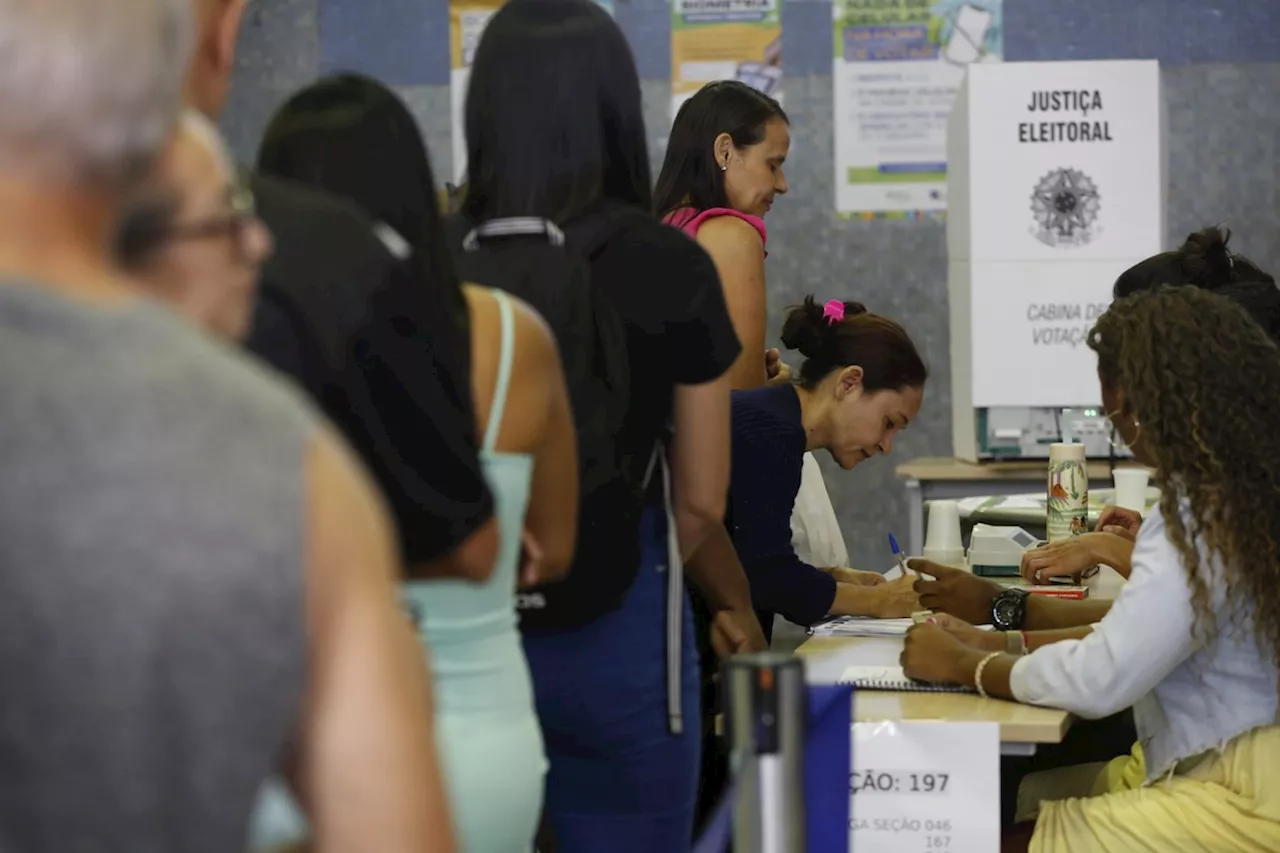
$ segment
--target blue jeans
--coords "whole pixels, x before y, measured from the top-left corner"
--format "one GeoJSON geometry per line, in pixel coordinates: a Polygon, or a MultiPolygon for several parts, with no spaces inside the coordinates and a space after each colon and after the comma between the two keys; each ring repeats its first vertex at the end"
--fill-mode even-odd
{"type": "Polygon", "coordinates": [[[550,765],[546,786],[545,809],[559,853],[686,853],[690,847],[700,762],[700,687],[691,609],[687,597],[683,605],[682,676],[683,734],[673,735],[668,730],[665,639],[667,574],[659,568],[666,563],[665,515],[661,508],[650,508],[641,523],[641,560],[638,576],[620,608],[583,627],[562,633],[525,637],[524,645],[533,678],[536,702],[550,765]]]}

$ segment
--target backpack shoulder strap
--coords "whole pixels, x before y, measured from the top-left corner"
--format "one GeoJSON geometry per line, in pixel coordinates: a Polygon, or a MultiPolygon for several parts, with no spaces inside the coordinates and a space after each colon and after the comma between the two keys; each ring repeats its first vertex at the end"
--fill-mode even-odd
{"type": "Polygon", "coordinates": [[[511,379],[515,340],[514,309],[507,294],[497,289],[489,289],[499,306],[501,336],[499,362],[493,397],[483,443],[483,451],[489,453],[494,452],[501,430],[511,379]]]}
{"type": "Polygon", "coordinates": [[[481,241],[485,239],[520,236],[545,236],[549,244],[559,247],[565,245],[565,233],[554,223],[549,220],[535,217],[511,217],[489,220],[471,229],[463,239],[462,246],[465,251],[477,251],[481,241]]]}

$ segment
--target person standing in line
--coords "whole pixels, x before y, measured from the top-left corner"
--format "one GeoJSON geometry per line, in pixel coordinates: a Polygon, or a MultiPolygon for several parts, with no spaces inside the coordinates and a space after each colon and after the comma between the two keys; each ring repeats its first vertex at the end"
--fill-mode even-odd
{"type": "Polygon", "coordinates": [[[742,82],[731,80],[709,83],[682,104],[672,127],[664,162],[654,192],[655,208],[664,221],[684,231],[704,248],[715,262],[735,329],[745,345],[729,376],[734,390],[755,388],[789,373],[776,351],[765,348],[767,312],[765,264],[767,235],[764,219],[777,196],[786,194],[789,188],[784,169],[790,146],[789,119],[777,101],[742,82]]]}
{"type": "Polygon", "coordinates": [[[7,403],[0,429],[0,675],[6,690],[0,721],[0,836],[8,847],[34,852],[105,849],[158,853],[218,853],[241,848],[257,786],[274,765],[287,757],[327,850],[454,851],[432,740],[421,720],[431,714],[430,689],[394,595],[395,557],[384,508],[351,454],[289,386],[138,293],[141,285],[122,275],[111,250],[113,228],[128,198],[148,175],[177,118],[191,26],[189,0],[136,0],[107,4],[68,0],[0,0],[0,395],[7,403]]]}
{"type": "MultiPolygon", "coordinates": [[[[682,105],[675,119],[655,191],[655,208],[664,219],[697,241],[714,259],[736,329],[745,349],[730,374],[733,391],[746,390],[791,381],[791,370],[775,348],[766,349],[767,296],[765,266],[767,231],[764,220],[778,195],[784,195],[790,190],[784,169],[790,146],[789,119],[777,100],[739,81],[719,81],[707,84],[682,105]],[[753,355],[764,351],[763,362],[753,355]]],[[[844,567],[849,559],[821,470],[812,454],[805,455],[801,491],[792,520],[793,544],[804,559],[826,566],[844,567]]],[[[704,559],[723,559],[724,541],[716,541],[704,559]]]]}
{"type": "MultiPolygon", "coordinates": [[[[547,762],[534,705],[529,672],[520,643],[515,609],[522,531],[526,526],[540,549],[538,578],[553,579],[567,572],[576,544],[578,481],[576,435],[555,343],[543,321],[526,305],[498,291],[467,285],[463,289],[470,312],[472,382],[483,466],[499,512],[500,556],[494,575],[481,585],[439,580],[407,583],[404,591],[425,644],[433,650],[432,669],[438,704],[436,731],[460,842],[469,853],[509,853],[527,849],[538,828],[547,762]]],[[[447,252],[434,251],[443,233],[428,154],[412,113],[390,89],[369,77],[346,74],[320,80],[292,96],[270,120],[257,163],[262,173],[309,183],[357,203],[381,224],[385,238],[420,275],[423,289],[444,282],[456,288],[447,252]]]]}
{"type": "MultiPolygon", "coordinates": [[[[681,229],[707,251],[715,262],[735,329],[745,348],[730,374],[734,392],[791,381],[791,371],[775,348],[766,351],[767,300],[765,268],[767,233],[764,219],[776,198],[789,190],[784,168],[790,145],[789,119],[777,100],[739,81],[717,81],[704,86],[681,106],[673,125],[655,192],[655,208],[665,221],[681,229]]],[[[849,558],[821,471],[812,454],[805,453],[800,489],[791,516],[793,544],[801,560],[817,566],[845,567],[849,558]]],[[[711,813],[727,785],[728,746],[715,729],[719,715],[718,656],[710,641],[706,613],[695,591],[694,602],[703,672],[703,762],[699,807],[699,824],[711,813]]],[[[740,564],[727,531],[714,533],[693,558],[691,564],[740,564]]],[[[880,581],[878,574],[857,576],[868,584],[880,581]]],[[[761,626],[769,634],[773,624],[761,626]]]]}
{"type": "Polygon", "coordinates": [[[189,108],[183,110],[176,135],[160,162],[153,180],[132,199],[115,230],[114,249],[121,266],[138,280],[148,294],[171,305],[202,328],[228,341],[240,342],[250,327],[261,267],[271,252],[271,235],[256,214],[252,192],[236,172],[234,162],[217,128],[203,115],[189,108]]]}
{"type": "MultiPolygon", "coordinates": [[[[595,460],[618,471],[610,482],[582,495],[577,554],[566,581],[540,587],[536,601],[521,611],[521,625],[550,763],[541,850],[563,853],[677,853],[690,845],[699,753],[697,667],[681,562],[722,520],[728,481],[728,370],[740,352],[712,262],[701,248],[654,218],[639,81],[628,43],[611,16],[590,0],[519,0],[503,6],[488,23],[474,58],[465,113],[468,173],[457,233],[470,234],[487,225],[540,223],[537,236],[508,238],[546,243],[563,233],[566,254],[581,249],[591,292],[601,295],[601,310],[617,316],[624,330],[628,391],[614,459],[595,460]],[[606,233],[598,243],[574,236],[598,226],[606,233]]],[[[716,608],[727,642],[741,645],[758,631],[741,571],[735,576],[691,578],[716,608]]],[[[477,254],[455,241],[455,257],[464,279],[498,285],[468,271],[477,254]]],[[[596,440],[576,407],[580,448],[596,440]]],[[[593,470],[581,449],[585,477],[593,470]]]]}
{"type": "MultiPolygon", "coordinates": [[[[247,348],[299,382],[350,442],[374,476],[391,506],[408,578],[459,577],[482,582],[493,570],[498,544],[492,503],[479,462],[470,390],[465,305],[454,281],[442,280],[427,288],[380,240],[369,217],[348,202],[295,184],[255,175],[249,180],[259,214],[273,234],[275,250],[265,266],[247,348]]],[[[247,0],[190,0],[197,14],[196,50],[186,73],[186,102],[214,120],[223,107],[231,78],[237,35],[247,0]]]]}

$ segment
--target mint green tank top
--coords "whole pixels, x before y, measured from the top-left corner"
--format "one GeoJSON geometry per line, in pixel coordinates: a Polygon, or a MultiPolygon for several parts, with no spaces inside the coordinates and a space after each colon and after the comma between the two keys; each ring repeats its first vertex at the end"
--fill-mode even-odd
{"type": "MultiPolygon", "coordinates": [[[[528,504],[534,463],[532,455],[496,452],[510,386],[514,348],[514,310],[508,296],[491,290],[500,305],[501,350],[493,403],[480,458],[493,496],[501,546],[492,576],[482,584],[448,580],[411,582],[402,585],[403,601],[413,617],[426,652],[433,683],[437,748],[459,847],[469,853],[504,853],[527,849],[538,828],[547,762],[535,709],[531,681],[517,626],[515,590],[525,512],[528,504]]],[[[252,831],[252,848],[278,846],[305,838],[308,824],[284,788],[274,781],[266,787],[252,831]]]]}
{"type": "Polygon", "coordinates": [[[532,693],[517,626],[515,596],[524,518],[528,504],[533,468],[532,455],[500,452],[495,449],[505,414],[514,357],[514,310],[507,294],[491,290],[499,305],[501,328],[500,358],[493,401],[481,451],[482,466],[493,496],[500,543],[494,572],[483,584],[451,580],[412,582],[404,585],[404,594],[429,653],[437,694],[437,707],[441,712],[493,710],[499,705],[511,709],[532,708],[532,693]]]}

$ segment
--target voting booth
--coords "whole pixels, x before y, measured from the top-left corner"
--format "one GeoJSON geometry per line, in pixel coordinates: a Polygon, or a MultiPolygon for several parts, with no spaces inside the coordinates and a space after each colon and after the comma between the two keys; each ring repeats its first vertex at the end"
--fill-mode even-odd
{"type": "Polygon", "coordinates": [[[1111,288],[1119,272],[1165,248],[1165,138],[1159,67],[1156,61],[1101,61],[971,64],[950,115],[948,134],[948,287],[950,306],[954,442],[956,457],[976,461],[1000,458],[1046,458],[1048,445],[1067,432],[1093,456],[1108,455],[1110,430],[1100,406],[1094,354],[1085,343],[1091,326],[1111,300],[1111,288]]]}

